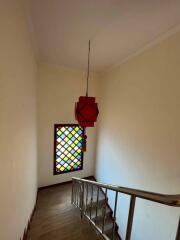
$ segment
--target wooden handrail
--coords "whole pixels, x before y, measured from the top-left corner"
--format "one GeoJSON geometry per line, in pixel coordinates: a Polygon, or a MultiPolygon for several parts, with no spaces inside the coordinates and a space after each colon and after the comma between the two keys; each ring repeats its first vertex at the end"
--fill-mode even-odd
{"type": "Polygon", "coordinates": [[[91,184],[104,188],[122,193],[139,198],[159,203],[166,205],[177,207],[180,207],[180,194],[174,195],[163,194],[151,192],[135,189],[129,188],[113,185],[102,183],[84,179],[74,177],[71,179],[78,181],[87,183],[91,184]]]}

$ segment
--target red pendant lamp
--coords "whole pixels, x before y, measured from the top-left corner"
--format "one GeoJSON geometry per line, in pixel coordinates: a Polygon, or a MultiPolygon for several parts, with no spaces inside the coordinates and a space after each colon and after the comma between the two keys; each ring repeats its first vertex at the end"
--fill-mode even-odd
{"type": "MultiPolygon", "coordinates": [[[[89,78],[90,59],[90,41],[89,39],[89,43],[88,60],[87,79],[87,83],[86,96],[81,96],[79,97],[79,101],[75,103],[75,118],[78,122],[79,125],[85,128],[88,127],[94,127],[95,122],[97,121],[98,113],[99,115],[98,105],[96,102],[95,97],[90,97],[88,96],[89,78]]],[[[85,143],[84,144],[84,150],[85,152],[86,140],[86,135],[84,138],[85,143]]]]}

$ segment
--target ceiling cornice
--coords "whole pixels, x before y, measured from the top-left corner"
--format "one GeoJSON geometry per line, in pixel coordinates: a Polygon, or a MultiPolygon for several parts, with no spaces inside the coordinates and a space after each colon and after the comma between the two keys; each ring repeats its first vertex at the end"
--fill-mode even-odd
{"type": "Polygon", "coordinates": [[[101,71],[100,74],[103,74],[111,71],[117,68],[123,64],[129,61],[135,57],[139,55],[140,55],[147,50],[152,48],[156,45],[174,35],[180,31],[180,24],[179,24],[166,31],[165,33],[158,36],[153,40],[148,43],[141,48],[138,49],[131,54],[127,57],[119,62],[109,67],[104,70],[101,71]]]}

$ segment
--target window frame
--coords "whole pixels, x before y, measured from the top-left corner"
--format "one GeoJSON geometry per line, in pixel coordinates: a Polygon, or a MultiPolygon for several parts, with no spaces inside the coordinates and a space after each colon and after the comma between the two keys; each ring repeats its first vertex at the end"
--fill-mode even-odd
{"type": "Polygon", "coordinates": [[[53,168],[53,175],[57,175],[71,173],[78,171],[84,170],[83,169],[83,165],[84,155],[84,151],[81,152],[81,166],[80,168],[68,171],[58,172],[56,170],[56,131],[57,127],[81,127],[82,129],[83,135],[83,137],[85,132],[84,129],[85,131],[84,127],[82,127],[78,124],[73,124],[74,123],[70,124],[54,124],[54,156],[53,163],[54,161],[53,168]]]}

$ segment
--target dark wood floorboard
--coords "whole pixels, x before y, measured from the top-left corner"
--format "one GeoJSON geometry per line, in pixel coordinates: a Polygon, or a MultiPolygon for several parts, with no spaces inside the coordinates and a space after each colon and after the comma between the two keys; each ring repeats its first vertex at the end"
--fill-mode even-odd
{"type": "Polygon", "coordinates": [[[71,204],[71,187],[73,186],[69,183],[64,185],[52,187],[47,189],[43,189],[38,191],[37,207],[35,213],[33,217],[28,236],[28,240],[100,240],[101,238],[97,236],[94,229],[85,219],[81,219],[79,210],[72,205],[71,204]]]}

